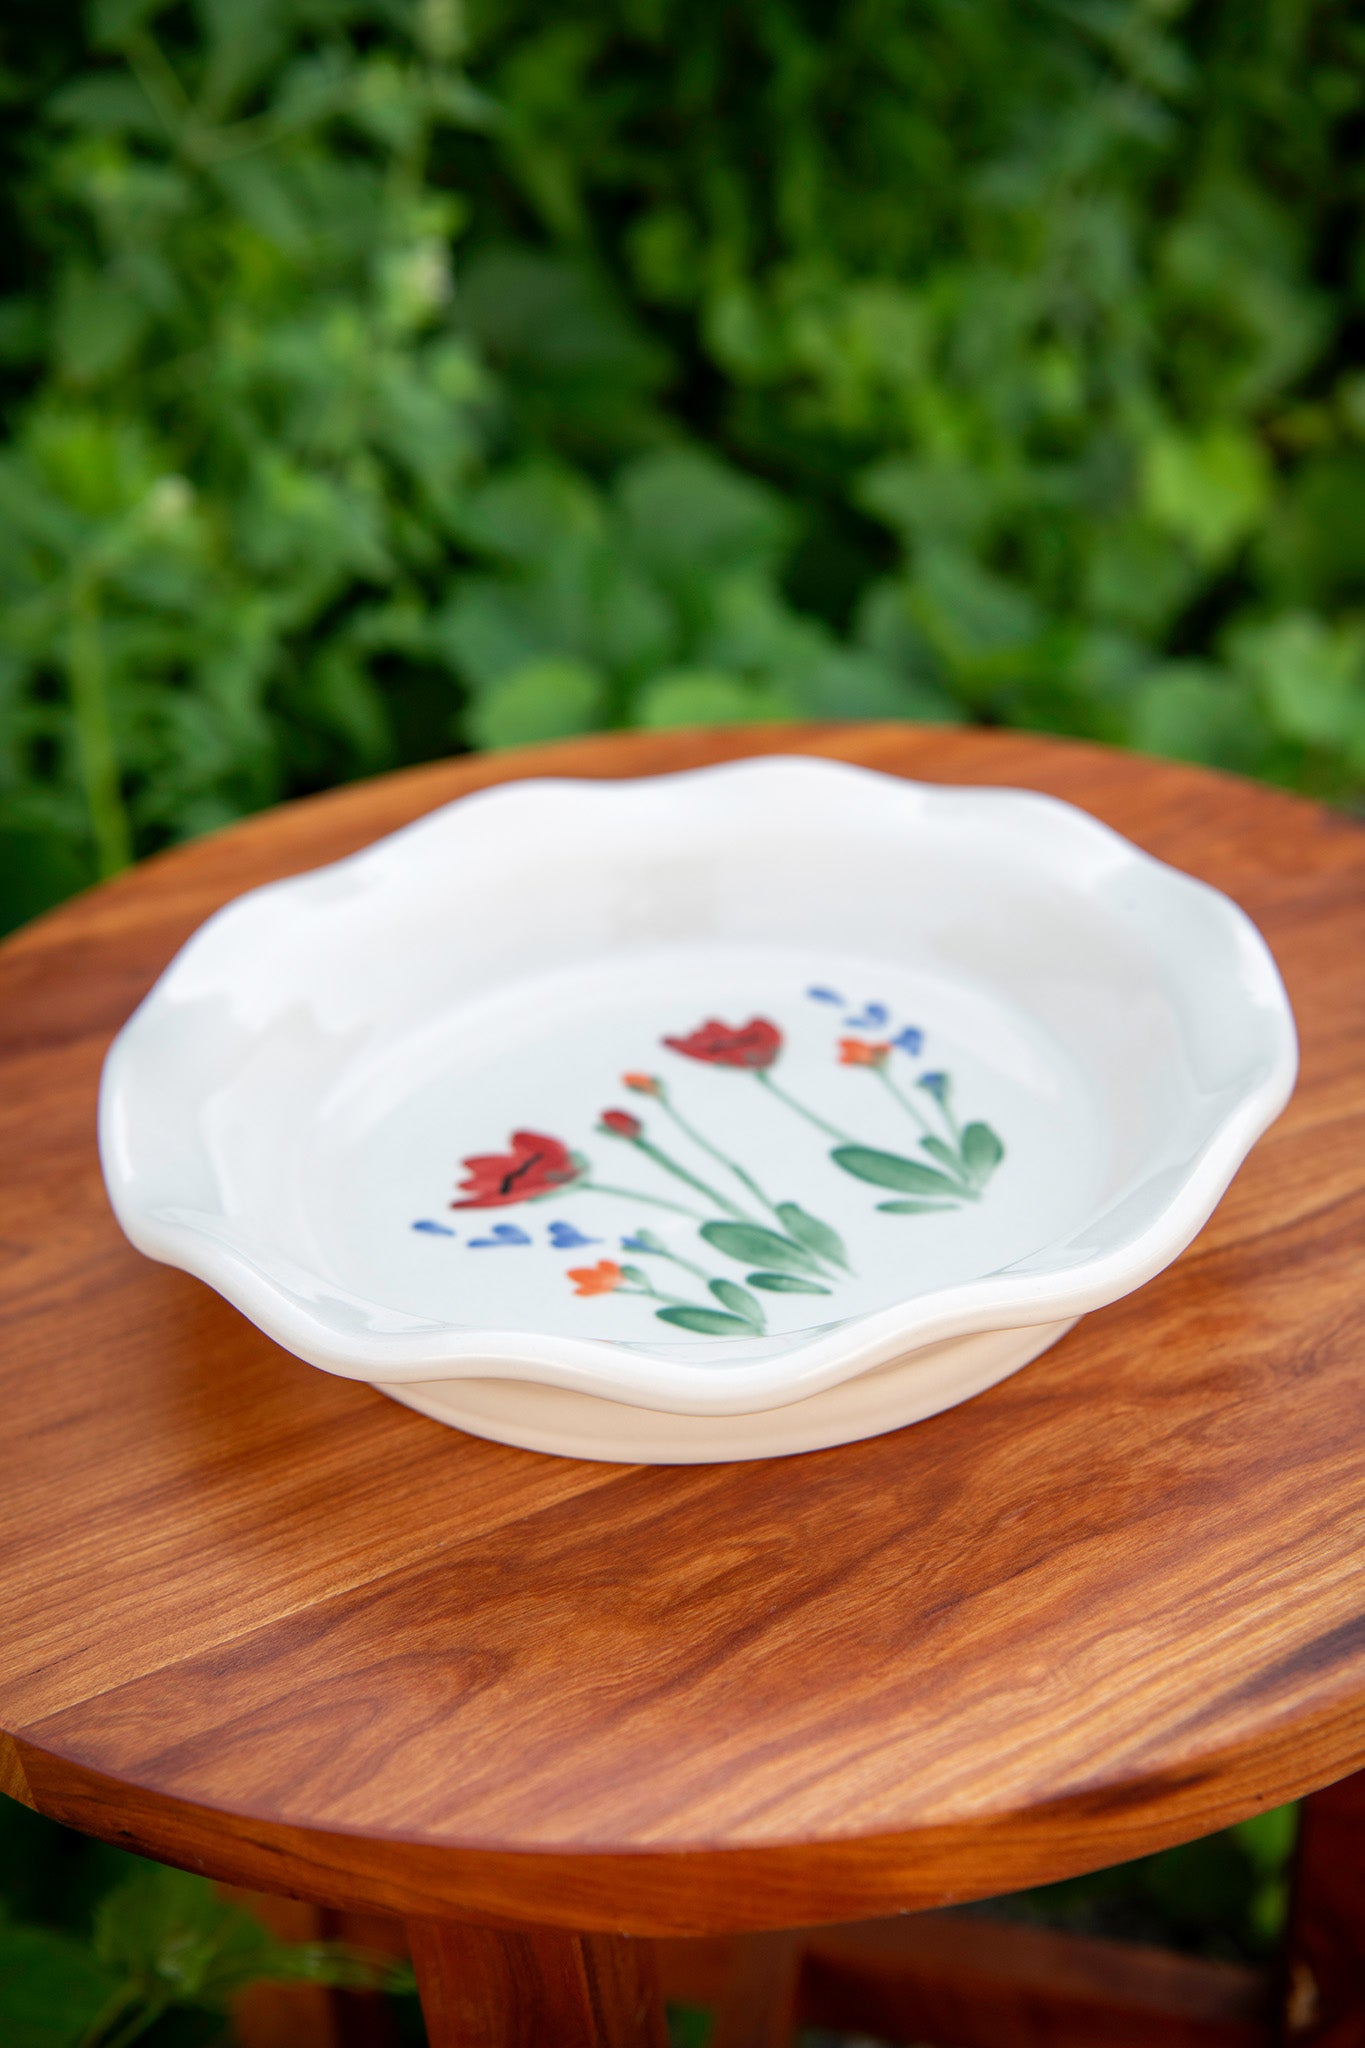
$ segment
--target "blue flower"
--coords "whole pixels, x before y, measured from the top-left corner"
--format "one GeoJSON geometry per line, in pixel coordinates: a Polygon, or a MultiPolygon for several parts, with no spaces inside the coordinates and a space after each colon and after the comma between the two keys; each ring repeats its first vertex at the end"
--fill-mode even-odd
{"type": "Polygon", "coordinates": [[[455,1231],[431,1219],[419,1219],[412,1223],[411,1228],[415,1231],[427,1234],[444,1236],[453,1238],[457,1235],[455,1231]]]}
{"type": "Polygon", "coordinates": [[[911,1057],[918,1057],[921,1052],[923,1044],[923,1033],[918,1027],[908,1026],[895,1036],[892,1042],[911,1057]]]}
{"type": "Polygon", "coordinates": [[[836,992],[829,988],[820,986],[814,986],[807,989],[806,993],[809,998],[825,1003],[842,1006],[844,999],[836,992]]]}
{"type": "Polygon", "coordinates": [[[493,1226],[490,1237],[470,1239],[470,1248],[495,1248],[501,1246],[529,1246],[532,1242],[531,1237],[517,1225],[503,1223],[493,1226]]]}
{"type": "Polygon", "coordinates": [[[549,1224],[548,1230],[550,1245],[557,1250],[578,1248],[602,1242],[601,1239],[584,1235],[573,1223],[566,1220],[556,1219],[549,1224]]]}
{"type": "Polygon", "coordinates": [[[666,1249],[660,1240],[652,1233],[646,1230],[641,1230],[620,1239],[621,1249],[626,1251],[647,1254],[656,1254],[666,1249]]]}
{"type": "Polygon", "coordinates": [[[941,1105],[945,1104],[951,1084],[949,1074],[941,1071],[934,1071],[925,1074],[920,1077],[917,1085],[929,1092],[941,1105]]]}

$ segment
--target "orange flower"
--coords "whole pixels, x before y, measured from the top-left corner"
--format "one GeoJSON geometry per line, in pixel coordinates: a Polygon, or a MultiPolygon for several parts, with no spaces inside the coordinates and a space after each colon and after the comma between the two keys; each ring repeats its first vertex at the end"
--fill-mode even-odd
{"type": "Polygon", "coordinates": [[[621,1078],[623,1085],[632,1090],[646,1095],[657,1096],[661,1091],[661,1085],[657,1078],[642,1072],[633,1071],[622,1074],[621,1078]]]}
{"type": "Polygon", "coordinates": [[[846,1036],[839,1041],[839,1062],[844,1065],[878,1067],[885,1062],[891,1050],[891,1044],[883,1042],[868,1042],[846,1036]]]}
{"type": "Polygon", "coordinates": [[[587,1297],[610,1293],[620,1286],[624,1278],[623,1268],[609,1259],[602,1259],[594,1266],[568,1270],[567,1277],[575,1283],[573,1292],[580,1297],[587,1297]]]}

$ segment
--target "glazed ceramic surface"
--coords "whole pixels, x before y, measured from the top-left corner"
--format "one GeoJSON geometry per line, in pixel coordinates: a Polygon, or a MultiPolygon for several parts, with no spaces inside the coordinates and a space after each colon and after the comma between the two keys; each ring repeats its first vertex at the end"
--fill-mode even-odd
{"type": "Polygon", "coordinates": [[[1287,1000],[1264,942],[1226,897],[1152,860],[1071,806],[1025,792],[924,787],[824,760],[766,759],[633,783],[521,783],[466,798],[338,865],[248,894],[210,920],[178,956],[110,1050],[101,1101],[101,1158],[118,1219],[140,1249],[201,1275],[286,1347],[325,1369],[382,1384],[430,1414],[535,1447],[623,1457],[745,1457],[864,1435],[949,1405],[1033,1356],[1077,1315],[1139,1286],[1187,1244],[1294,1083],[1295,1041],[1287,1000]]]}

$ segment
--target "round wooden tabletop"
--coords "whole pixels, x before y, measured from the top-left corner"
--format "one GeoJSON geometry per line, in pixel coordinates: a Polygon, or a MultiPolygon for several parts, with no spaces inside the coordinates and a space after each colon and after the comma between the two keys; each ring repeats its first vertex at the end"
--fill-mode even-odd
{"type": "Polygon", "coordinates": [[[1235,780],[1052,740],[975,731],[839,727],[611,738],[427,767],[289,807],[155,860],[39,921],[0,950],[0,1112],[4,1127],[0,1694],[0,1784],[55,1818],[225,1878],[361,1908],[654,1934],[819,1922],[999,1893],[1199,1834],[1359,1768],[1365,1750],[1365,833],[1344,818],[1235,780]],[[1300,1089],[1191,1249],[1147,1288],[1095,1315],[1019,1375],[962,1407],[893,1435],[800,1458],[715,1467],[648,1468],[569,1462],[470,1438],[294,1360],[196,1280],[140,1258],[120,1236],[103,1195],[93,1135],[97,1074],[109,1038],[194,926],[240,889],[340,856],[461,792],[522,775],[636,776],[771,750],[825,753],[927,780],[1028,785],[1065,797],[1235,897],[1261,925],[1283,969],[1304,1040],[1300,1089]]]}

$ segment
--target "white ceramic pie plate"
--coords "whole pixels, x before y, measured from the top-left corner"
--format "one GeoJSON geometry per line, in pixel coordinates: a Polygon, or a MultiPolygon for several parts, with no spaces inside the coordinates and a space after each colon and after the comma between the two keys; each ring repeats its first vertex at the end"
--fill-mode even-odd
{"type": "Polygon", "coordinates": [[[1076,809],[1029,792],[926,787],[821,760],[777,758],[630,783],[521,782],[461,800],[338,865],[249,893],[208,921],[167,970],[110,1050],[101,1094],[101,1160],[119,1222],[142,1251],[198,1274],[297,1355],[479,1434],[572,1455],[667,1461],[740,1458],[810,1449],[895,1427],[963,1400],[1034,1357],[1078,1316],[1139,1286],[1188,1244],[1293,1086],[1297,1052],[1288,1002],[1264,941],[1226,897],[1148,857],[1076,809]]]}

